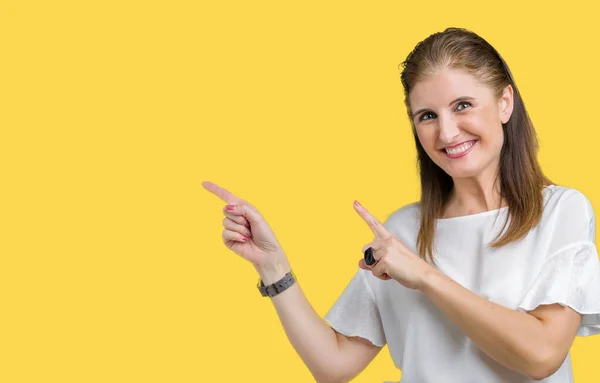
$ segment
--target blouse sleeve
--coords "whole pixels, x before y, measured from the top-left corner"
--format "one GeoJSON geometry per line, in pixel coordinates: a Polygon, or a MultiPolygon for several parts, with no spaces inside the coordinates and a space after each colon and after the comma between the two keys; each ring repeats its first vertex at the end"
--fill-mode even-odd
{"type": "Polygon", "coordinates": [[[364,275],[365,270],[359,269],[350,281],[340,296],[326,315],[324,319],[335,331],[347,336],[357,336],[366,339],[376,346],[381,347],[385,346],[386,341],[381,319],[374,295],[364,275]]]}
{"type": "Polygon", "coordinates": [[[563,306],[568,306],[584,316],[576,335],[583,336],[594,335],[600,333],[600,263],[595,242],[595,216],[592,206],[583,194],[576,192],[566,197],[557,205],[553,228],[551,234],[550,250],[538,274],[534,279],[518,307],[519,311],[530,311],[541,305],[558,303],[563,306]]]}

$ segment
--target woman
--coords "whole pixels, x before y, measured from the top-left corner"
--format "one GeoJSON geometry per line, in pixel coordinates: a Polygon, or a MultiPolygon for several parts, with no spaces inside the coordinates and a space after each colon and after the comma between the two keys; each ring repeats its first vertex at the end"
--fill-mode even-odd
{"type": "Polygon", "coordinates": [[[536,159],[537,144],[535,132],[511,73],[503,59],[484,39],[467,30],[450,28],[419,43],[403,64],[401,79],[417,148],[422,190],[420,201],[395,210],[382,225],[356,202],[354,208],[374,232],[375,240],[362,249],[367,251],[355,276],[323,320],[313,310],[295,280],[284,252],[265,220],[253,206],[212,183],[203,183],[204,187],[226,201],[223,240],[228,247],[254,265],[264,285],[272,285],[263,295],[270,296],[291,343],[318,382],[347,382],[360,373],[386,344],[397,367],[401,369],[403,383],[527,382],[536,381],[562,383],[573,382],[569,353],[574,337],[600,333],[600,270],[595,242],[595,213],[588,199],[577,190],[552,184],[543,174],[536,159]],[[374,263],[364,261],[372,255],[374,263]]]}

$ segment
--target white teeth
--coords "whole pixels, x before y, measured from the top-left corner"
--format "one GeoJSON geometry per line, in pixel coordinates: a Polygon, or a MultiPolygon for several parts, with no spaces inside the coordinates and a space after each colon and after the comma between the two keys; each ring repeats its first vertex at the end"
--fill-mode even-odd
{"type": "Polygon", "coordinates": [[[445,149],[448,154],[453,155],[459,154],[464,152],[471,148],[473,146],[474,142],[467,142],[469,143],[465,143],[455,148],[449,149],[445,149]]]}

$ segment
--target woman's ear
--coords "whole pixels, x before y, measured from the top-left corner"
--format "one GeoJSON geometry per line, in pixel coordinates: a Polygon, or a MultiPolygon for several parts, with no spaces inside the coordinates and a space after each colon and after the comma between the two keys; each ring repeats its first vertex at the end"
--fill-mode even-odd
{"type": "Polygon", "coordinates": [[[502,124],[506,124],[510,118],[512,113],[514,104],[513,101],[513,88],[509,83],[504,89],[501,97],[499,101],[499,116],[502,124]]]}

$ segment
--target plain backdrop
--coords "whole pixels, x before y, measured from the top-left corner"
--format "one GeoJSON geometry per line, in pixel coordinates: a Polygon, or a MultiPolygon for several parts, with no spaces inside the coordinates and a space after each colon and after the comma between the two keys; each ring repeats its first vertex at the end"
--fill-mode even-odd
{"type": "MultiPolygon", "coordinates": [[[[221,240],[223,202],[200,187],[203,180],[213,181],[254,204],[272,225],[311,304],[323,317],[357,269],[362,247],[373,235],[351,207],[355,198],[382,220],[400,206],[418,200],[419,193],[414,144],[404,106],[398,66],[418,41],[449,26],[465,27],[479,33],[500,51],[512,70],[540,137],[540,162],[553,182],[582,190],[596,208],[600,207],[598,95],[598,2],[586,1],[553,2],[343,1],[23,1],[0,1],[0,224],[0,382],[311,382],[312,377],[288,342],[270,301],[256,290],[257,275],[252,266],[226,249],[221,240]]],[[[575,340],[572,352],[576,383],[600,382],[600,337],[575,340]]],[[[386,348],[354,382],[367,383],[401,379],[386,348]]]]}

